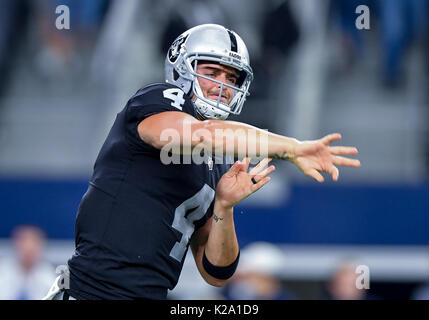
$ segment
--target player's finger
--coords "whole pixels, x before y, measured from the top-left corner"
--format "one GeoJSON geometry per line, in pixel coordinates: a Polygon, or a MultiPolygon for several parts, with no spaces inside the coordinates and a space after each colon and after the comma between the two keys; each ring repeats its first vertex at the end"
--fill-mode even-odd
{"type": "Polygon", "coordinates": [[[315,179],[317,181],[321,183],[324,182],[324,179],[322,175],[315,169],[312,169],[304,173],[311,177],[315,179]]]}
{"type": "Polygon", "coordinates": [[[339,171],[337,167],[333,165],[330,171],[330,175],[331,174],[334,181],[338,181],[339,175],[339,171]]]}
{"type": "Polygon", "coordinates": [[[271,179],[270,177],[266,177],[264,178],[257,183],[252,185],[251,188],[251,192],[253,193],[257,191],[270,181],[271,179]]]}
{"type": "Polygon", "coordinates": [[[329,147],[329,151],[334,155],[342,155],[340,154],[347,155],[353,155],[358,154],[358,149],[354,147],[332,146],[334,147],[329,147]]]}
{"type": "Polygon", "coordinates": [[[346,166],[356,167],[360,167],[360,161],[356,159],[351,159],[340,156],[334,156],[333,158],[333,162],[335,165],[346,166]]]}
{"type": "Polygon", "coordinates": [[[272,160],[272,158],[265,158],[259,162],[252,170],[255,170],[256,173],[259,172],[265,168],[272,160]]]}
{"type": "Polygon", "coordinates": [[[335,141],[340,140],[342,138],[341,134],[337,133],[333,133],[335,134],[330,134],[322,138],[322,143],[325,143],[323,144],[328,145],[335,141]]]}
{"type": "Polygon", "coordinates": [[[250,164],[251,158],[247,157],[245,157],[242,161],[241,171],[246,171],[246,173],[250,164]]]}
{"type": "Polygon", "coordinates": [[[268,163],[269,163],[273,160],[270,158],[266,158],[262,160],[248,173],[251,175],[256,175],[262,171],[268,163]]]}
{"type": "Polygon", "coordinates": [[[275,166],[272,165],[261,172],[255,175],[251,175],[251,179],[253,176],[253,179],[257,182],[258,182],[274,171],[275,171],[275,166]]]}
{"type": "Polygon", "coordinates": [[[225,173],[228,177],[232,177],[237,175],[241,170],[242,164],[240,161],[236,161],[232,167],[225,173]]]}

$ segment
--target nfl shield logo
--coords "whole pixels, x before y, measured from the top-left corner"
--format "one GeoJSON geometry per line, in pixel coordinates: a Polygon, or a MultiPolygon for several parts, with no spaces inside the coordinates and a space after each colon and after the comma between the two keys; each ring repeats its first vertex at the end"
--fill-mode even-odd
{"type": "Polygon", "coordinates": [[[207,160],[207,164],[210,171],[213,170],[213,161],[211,157],[208,157],[207,160]]]}

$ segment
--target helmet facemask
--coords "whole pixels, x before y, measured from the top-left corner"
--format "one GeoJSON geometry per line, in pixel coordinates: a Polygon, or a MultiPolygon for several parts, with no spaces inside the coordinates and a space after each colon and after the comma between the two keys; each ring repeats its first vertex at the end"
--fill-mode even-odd
{"type": "Polygon", "coordinates": [[[235,67],[228,64],[222,64],[230,67],[234,67],[238,71],[240,75],[237,80],[236,85],[228,84],[201,74],[197,72],[198,63],[202,61],[207,62],[211,62],[219,64],[219,59],[208,60],[207,57],[201,58],[197,55],[192,59],[185,59],[185,61],[189,61],[189,74],[193,75],[192,92],[195,98],[194,104],[195,104],[197,110],[203,117],[224,120],[231,114],[239,115],[241,111],[246,98],[249,94],[248,90],[250,85],[251,79],[249,75],[245,72],[237,69],[235,67]],[[198,78],[202,78],[220,85],[219,94],[216,100],[210,99],[204,96],[198,78]],[[232,88],[233,90],[233,97],[228,104],[222,102],[222,94],[225,87],[232,88]]]}

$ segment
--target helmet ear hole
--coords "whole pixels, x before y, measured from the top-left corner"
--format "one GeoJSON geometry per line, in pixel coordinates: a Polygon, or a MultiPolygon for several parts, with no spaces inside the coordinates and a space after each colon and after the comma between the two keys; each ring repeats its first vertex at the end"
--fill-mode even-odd
{"type": "Polygon", "coordinates": [[[242,86],[247,76],[247,73],[243,71],[242,71],[240,72],[239,73],[239,74],[236,85],[240,87],[242,86]]]}
{"type": "Polygon", "coordinates": [[[177,81],[178,80],[180,76],[178,72],[174,69],[173,70],[173,77],[174,81],[177,81]]]}

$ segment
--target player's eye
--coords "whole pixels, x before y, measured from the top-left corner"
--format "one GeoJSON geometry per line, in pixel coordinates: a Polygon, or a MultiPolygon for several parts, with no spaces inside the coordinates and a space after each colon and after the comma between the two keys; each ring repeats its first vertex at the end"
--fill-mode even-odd
{"type": "Polygon", "coordinates": [[[232,77],[228,78],[228,81],[233,84],[236,84],[237,80],[237,78],[235,77],[232,77]]]}
{"type": "Polygon", "coordinates": [[[213,71],[207,71],[203,73],[205,75],[209,77],[215,77],[215,72],[213,71]]]}

